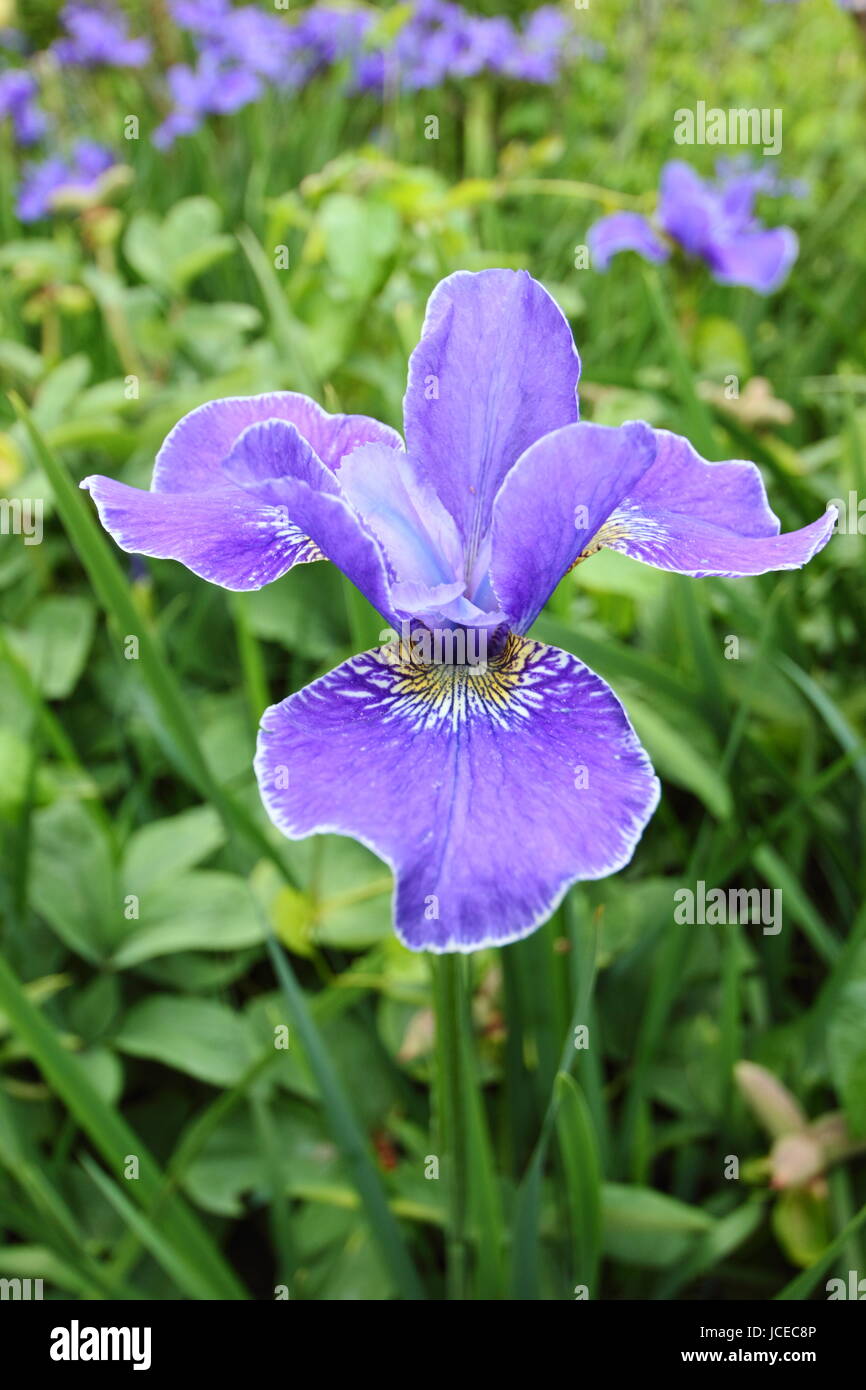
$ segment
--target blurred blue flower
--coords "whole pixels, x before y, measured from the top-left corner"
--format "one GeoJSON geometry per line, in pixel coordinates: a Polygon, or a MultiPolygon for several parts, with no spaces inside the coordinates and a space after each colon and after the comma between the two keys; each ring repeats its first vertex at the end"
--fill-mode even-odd
{"type": "Polygon", "coordinates": [[[771,171],[746,168],[736,161],[719,164],[715,184],[705,180],[683,161],[670,161],[662,170],[658,205],[654,223],[636,213],[617,213],[601,219],[590,228],[588,240],[596,269],[605,270],[612,255],[631,249],[650,261],[662,261],[668,253],[662,234],[693,256],[705,262],[719,283],[745,286],[767,295],[782,285],[799,253],[797,235],[789,226],[767,229],[753,211],[757,194],[803,193],[803,185],[783,182],[771,171]]]}
{"type": "Polygon", "coordinates": [[[0,74],[0,121],[7,119],[11,120],[17,143],[22,146],[33,146],[44,136],[48,127],[47,119],[37,104],[38,86],[31,74],[23,69],[10,69],[0,74]]]}
{"type": "Polygon", "coordinates": [[[153,143],[160,149],[168,148],[176,138],[195,133],[208,115],[233,113],[257,99],[262,89],[261,79],[253,71],[226,63],[212,50],[204,50],[195,69],[183,64],[176,65],[168,71],[168,82],[174,105],[168,117],[153,132],[153,143]]]}
{"type": "Polygon", "coordinates": [[[101,66],[142,67],[149,59],[152,49],[149,39],[129,37],[126,15],[104,5],[80,3],[76,0],[70,0],[61,13],[61,20],[69,36],[56,41],[51,50],[61,64],[71,66],[94,67],[101,66]]]}
{"type": "MultiPolygon", "coordinates": [[[[328,4],[310,5],[291,23],[252,4],[234,6],[230,0],[169,0],[173,21],[191,37],[196,60],[171,67],[167,77],[173,108],[154,134],[156,146],[165,150],[179,137],[193,134],[210,115],[233,112],[258,99],[269,86],[282,91],[299,89],[321,72],[346,63],[352,90],[379,93],[395,86],[418,91],[484,73],[540,84],[555,82],[565,64],[582,55],[596,56],[597,48],[580,39],[570,21],[554,6],[546,5],[531,13],[521,29],[504,16],[477,16],[451,0],[418,0],[405,7],[405,20],[395,32],[376,34],[380,21],[373,8],[343,9],[328,4]]],[[[73,0],[63,13],[73,38],[59,41],[54,50],[63,61],[114,61],[141,41],[128,39],[121,16],[73,0]]]]}
{"type": "Polygon", "coordinates": [[[31,163],[25,166],[17,201],[17,212],[21,222],[33,222],[51,213],[61,200],[83,198],[97,189],[105,173],[115,165],[116,161],[111,151],[93,141],[79,141],[75,146],[70,160],[55,155],[38,164],[31,163]]]}

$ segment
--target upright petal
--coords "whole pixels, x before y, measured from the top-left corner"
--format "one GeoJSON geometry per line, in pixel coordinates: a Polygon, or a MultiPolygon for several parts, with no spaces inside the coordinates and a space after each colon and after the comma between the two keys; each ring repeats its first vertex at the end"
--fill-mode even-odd
{"type": "Polygon", "coordinates": [[[456,524],[429,483],[425,480],[411,456],[382,445],[368,445],[354,451],[341,466],[339,486],[343,494],[379,540],[397,579],[402,582],[416,582],[429,585],[451,584],[462,578],[462,550],[456,524]]]}
{"type": "Polygon", "coordinates": [[[836,514],[832,508],[806,527],[780,535],[780,522],[769,506],[760,472],[753,463],[741,461],[707,462],[700,457],[686,439],[666,431],[654,431],[658,445],[655,461],[608,518],[593,540],[593,549],[607,546],[657,567],[699,577],[713,576],[734,577],[802,567],[826,544],[833,532],[836,514]]]}
{"type": "Polygon", "coordinates": [[[607,876],[627,863],[658,800],[659,783],[618,701],[605,683],[570,654],[514,636],[487,667],[397,664],[382,652],[369,652],[350,661],[266,712],[260,732],[255,768],[270,819],[291,839],[326,831],[361,839],[395,871],[395,927],[411,949],[470,951],[524,937],[553,911],[572,881],[607,876]]]}
{"type": "Polygon", "coordinates": [[[184,416],[170,432],[156,458],[152,485],[155,491],[176,493],[207,491],[213,487],[215,474],[243,431],[254,424],[274,419],[292,422],[327,467],[335,472],[343,457],[361,444],[375,442],[402,449],[402,441],[397,433],[376,420],[360,415],[329,414],[308,397],[294,392],[277,392],[254,396],[227,398],[206,403],[184,416]]]}
{"type": "Polygon", "coordinates": [[[659,222],[666,233],[680,243],[691,255],[703,255],[713,240],[714,230],[724,215],[721,200],[696,172],[686,162],[675,160],[667,163],[662,170],[658,211],[659,222]]]}
{"type": "Polygon", "coordinates": [[[582,422],[551,433],[530,447],[510,470],[494,502],[491,577],[494,591],[513,628],[521,633],[528,629],[561,579],[591,544],[594,536],[652,465],[656,452],[656,436],[649,426],[636,421],[616,428],[582,422]]]}
{"type": "Polygon", "coordinates": [[[494,497],[508,470],[531,444],[553,429],[578,421],[576,394],[580,365],[568,323],[555,302],[536,280],[523,271],[489,270],[476,273],[460,271],[442,281],[430,297],[421,340],[411,357],[404,412],[407,451],[418,459],[427,479],[457,523],[463,542],[467,573],[472,573],[475,557],[490,522],[494,497]]]}

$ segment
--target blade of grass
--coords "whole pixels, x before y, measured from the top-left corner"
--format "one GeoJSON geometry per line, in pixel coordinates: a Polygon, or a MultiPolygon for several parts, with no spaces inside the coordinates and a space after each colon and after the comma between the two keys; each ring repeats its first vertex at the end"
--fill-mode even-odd
{"type": "Polygon", "coordinates": [[[559,1066],[542,1124],[529,1164],[517,1192],[514,1209],[510,1279],[510,1296],[514,1301],[538,1300],[540,1287],[539,1246],[543,1171],[561,1097],[556,1084],[559,1075],[570,1075],[579,1055],[575,1045],[575,1033],[579,1024],[587,1019],[594,986],[597,952],[597,924],[594,919],[584,939],[585,948],[582,958],[583,972],[578,981],[574,1011],[562,1049],[559,1066]]]}
{"type": "Polygon", "coordinates": [[[581,1088],[571,1076],[561,1071],[554,1082],[558,1105],[556,1127],[566,1182],[566,1191],[571,1231],[572,1276],[575,1283],[585,1285],[591,1298],[597,1296],[596,1282],[601,1243],[601,1168],[593,1121],[581,1088]]]}
{"type": "Polygon", "coordinates": [[[81,1160],[81,1165],[101,1194],[162,1268],[176,1287],[197,1301],[206,1301],[213,1297],[211,1283],[198,1267],[193,1256],[186,1255],[173,1244],[163,1231],[151,1222],[143,1212],[139,1211],[118,1185],[109,1178],[86,1153],[81,1160]]]}
{"type": "Polygon", "coordinates": [[[390,1208],[361,1130],[341,1087],[326,1049],[312,1019],[304,994],[290,966],[284,950],[269,929],[267,937],[267,948],[281,989],[321,1096],[331,1130],[351,1172],[370,1224],[371,1230],[395,1285],[399,1297],[409,1300],[421,1300],[425,1296],[399,1227],[390,1208]]]}

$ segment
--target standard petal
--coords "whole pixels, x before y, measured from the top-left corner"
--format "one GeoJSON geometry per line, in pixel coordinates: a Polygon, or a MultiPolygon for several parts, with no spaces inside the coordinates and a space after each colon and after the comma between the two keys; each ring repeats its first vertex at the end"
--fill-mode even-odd
{"type": "Polygon", "coordinates": [[[826,544],[832,534],[837,516],[832,508],[806,527],[779,535],[779,521],[769,507],[760,471],[753,463],[741,461],[707,462],[701,458],[686,439],[666,431],[654,431],[658,445],[655,462],[609,517],[592,542],[593,549],[607,546],[657,567],[697,577],[736,577],[802,567],[826,544]]]}
{"type": "Polygon", "coordinates": [[[561,579],[591,544],[595,534],[652,465],[656,452],[655,432],[647,425],[636,421],[616,428],[582,422],[551,433],[530,447],[509,472],[494,502],[491,577],[494,591],[514,630],[525,632],[561,579]]]}
{"type": "Polygon", "coordinates": [[[208,491],[214,486],[214,476],[242,432],[250,426],[271,419],[279,419],[294,424],[324,464],[333,471],[337,469],[343,457],[361,444],[373,442],[402,449],[402,441],[395,431],[373,419],[360,415],[329,414],[308,397],[294,392],[276,392],[247,397],[227,398],[206,403],[184,416],[170,432],[156,458],[152,485],[154,490],[174,493],[208,491]]]}
{"type": "Polygon", "coordinates": [[[493,500],[507,471],[531,444],[552,430],[577,421],[576,391],[580,366],[569,326],[557,304],[536,280],[523,271],[489,270],[476,273],[460,271],[442,281],[430,297],[421,340],[411,356],[404,411],[407,451],[419,461],[430,484],[457,523],[463,541],[467,574],[473,572],[475,557],[490,522],[493,500]]]}
{"type": "Polygon", "coordinates": [[[701,256],[713,242],[715,229],[722,218],[721,201],[698,174],[686,162],[674,160],[667,163],[661,173],[658,213],[659,222],[666,233],[677,241],[691,254],[701,256]]]}
{"type": "Polygon", "coordinates": [[[339,485],[342,493],[379,540],[397,580],[409,584],[438,585],[459,583],[462,592],[462,547],[455,523],[428,482],[423,478],[410,455],[379,445],[368,445],[357,450],[343,462],[340,472],[339,485]]]}
{"type": "Polygon", "coordinates": [[[514,635],[487,667],[397,664],[383,652],[369,652],[351,660],[264,714],[255,765],[263,800],[272,820],[290,839],[327,831],[360,839],[390,865],[395,875],[395,926],[400,937],[412,950],[469,951],[522,938],[547,918],[574,880],[604,877],[627,864],[659,797],[658,781],[616,697],[600,678],[569,654],[514,635]]]}
{"type": "Polygon", "coordinates": [[[602,218],[590,227],[587,237],[593,267],[599,271],[605,271],[614,255],[630,250],[636,252],[651,262],[660,263],[668,259],[671,250],[645,217],[638,213],[621,211],[602,218]]]}

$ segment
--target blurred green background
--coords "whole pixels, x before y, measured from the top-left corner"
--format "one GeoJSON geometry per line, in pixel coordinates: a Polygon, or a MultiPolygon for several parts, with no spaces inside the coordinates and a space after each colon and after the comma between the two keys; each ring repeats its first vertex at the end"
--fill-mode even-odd
{"type": "MultiPolygon", "coordinates": [[[[3,130],[0,220],[0,378],[30,409],[35,434],[8,407],[0,424],[1,495],[45,503],[42,544],[0,535],[0,831],[3,853],[0,982],[0,1276],[45,1278],[46,1297],[273,1297],[277,1287],[300,1299],[495,1298],[710,1298],[824,1297],[827,1278],[866,1268],[866,1163],[866,981],[863,535],[850,526],[805,571],[737,581],[680,579],[606,552],[565,578],[535,632],[585,659],[621,696],[663,780],[663,800],[627,871],[573,890],[551,921],[525,942],[460,963],[473,1034],[464,1070],[466,1197],[462,1282],[444,1276],[455,1192],[428,1171],[438,1148],[429,961],[402,948],[391,933],[388,870],[359,844],[330,837],[289,845],[266,823],[251,770],[260,711],[374,641],[381,623],[326,565],[303,567],[259,594],[227,595],[167,561],[132,562],[95,528],[77,480],[98,471],[145,487],[164,434],[191,407],[215,397],[287,388],[400,425],[406,367],[432,286],[455,268],[527,267],[568,313],[583,361],[582,415],[609,424],[637,417],[688,435],[707,457],[755,459],[786,530],[815,519],[830,498],[866,497],[866,54],[852,17],[827,3],[613,3],[566,12],[605,55],[576,61],[547,87],[478,77],[413,94],[349,95],[339,65],[292,94],[273,93],[161,153],[147,135],[165,112],[162,51],[147,70],[55,71],[44,100],[64,129],[110,142],[130,171],[109,200],[23,227],[14,212],[17,153],[3,130]],[[766,218],[795,226],[802,248],[789,282],[770,299],[714,283],[705,267],[673,260],[660,271],[624,255],[603,276],[574,264],[590,223],[625,193],[652,200],[672,144],[673,110],[697,103],[783,109],[782,176],[808,182],[806,197],[772,200],[766,218]],[[702,878],[709,885],[782,889],[785,927],[676,925],[672,894],[702,878]],[[801,1166],[765,1161],[779,1130],[801,1129],[801,1166]],[[266,925],[286,948],[294,977],[276,981],[266,925]],[[123,141],[123,118],[140,115],[140,139],[123,141]],[[589,1028],[589,1047],[572,1046],[574,1023],[589,1028]],[[831,1111],[844,1117],[815,1132],[808,1123],[831,1111]],[[722,398],[729,375],[740,380],[739,400],[722,398]]],[[[56,5],[39,2],[3,16],[39,50],[58,33],[56,5]]],[[[128,6],[136,27],[182,55],[184,41],[160,6],[128,6]]],[[[686,152],[709,175],[716,150],[686,152]]]]}

